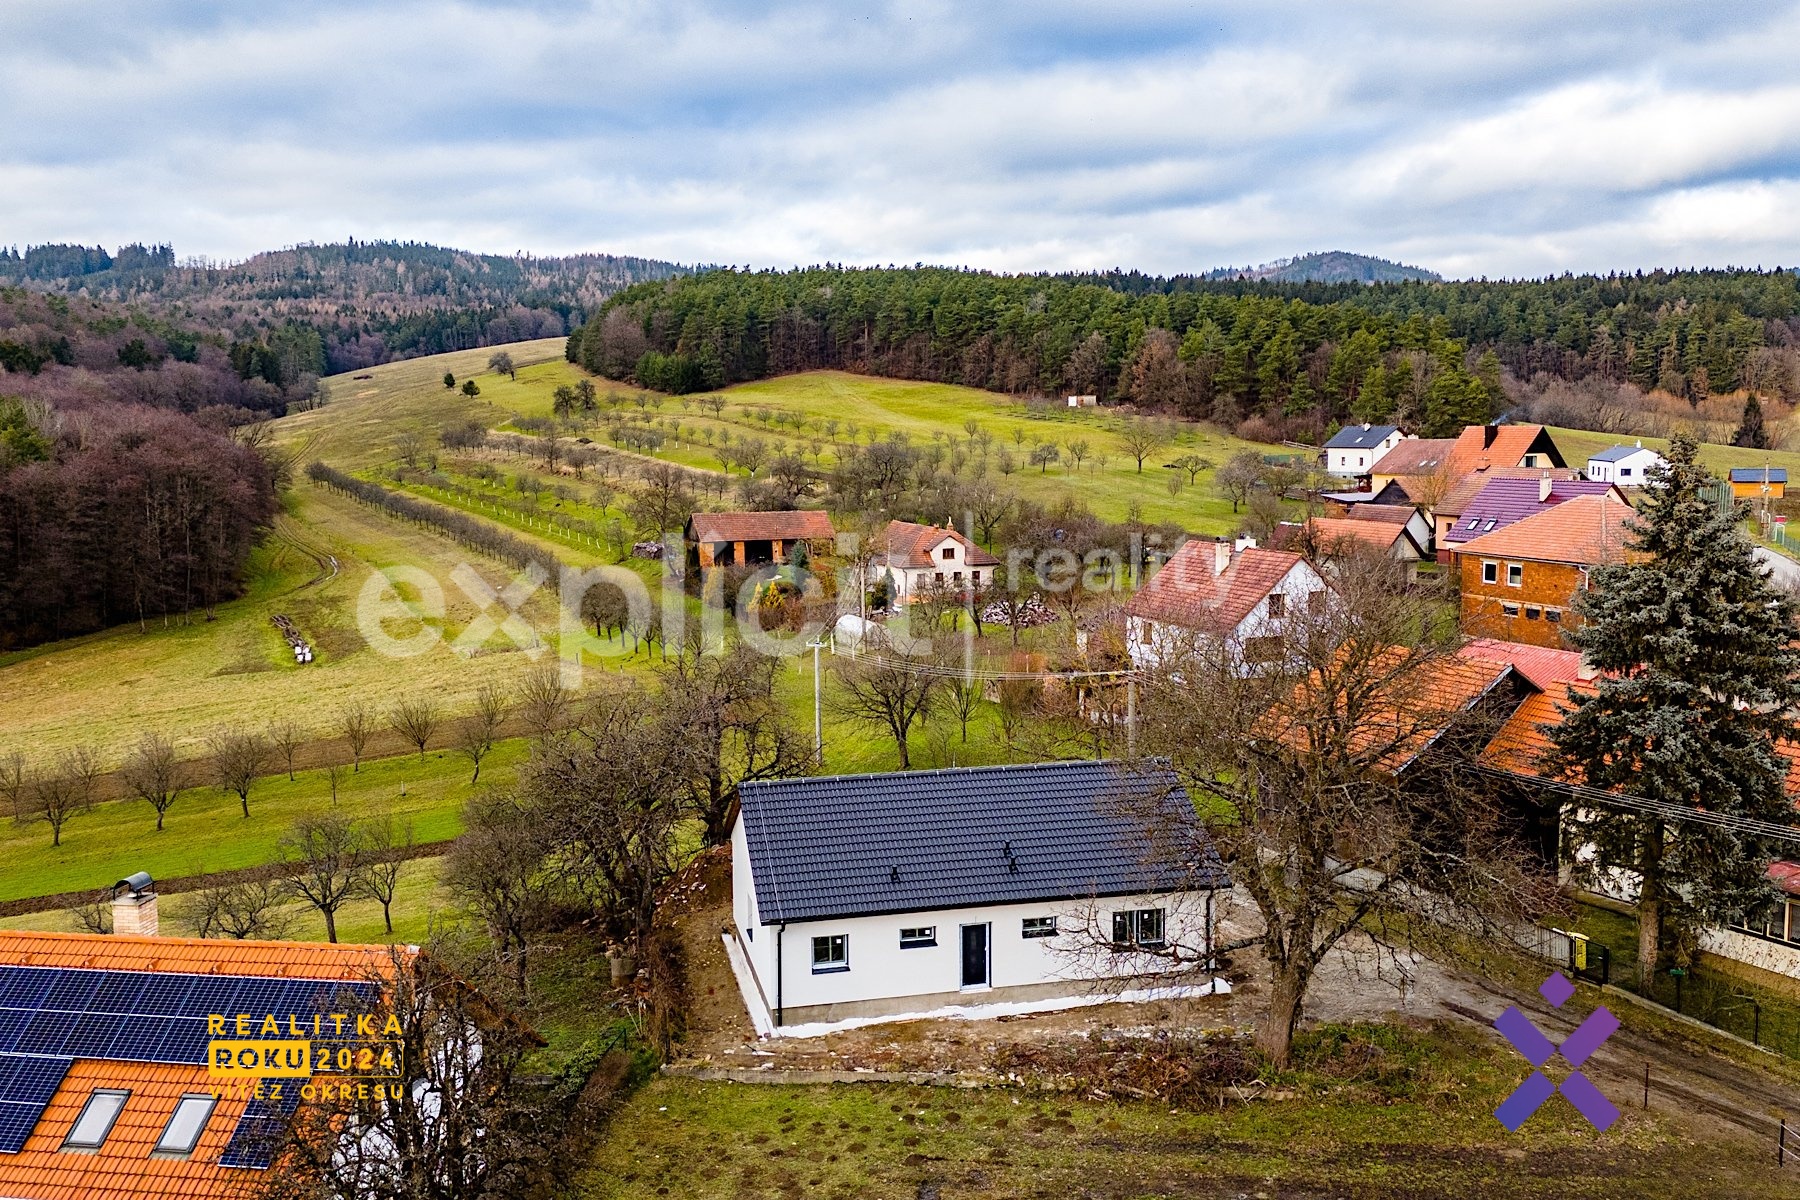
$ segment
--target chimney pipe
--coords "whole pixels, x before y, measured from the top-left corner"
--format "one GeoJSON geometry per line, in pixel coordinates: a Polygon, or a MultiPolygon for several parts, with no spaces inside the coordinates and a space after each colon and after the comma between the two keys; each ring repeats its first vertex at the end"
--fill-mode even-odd
{"type": "Polygon", "coordinates": [[[1539,503],[1547,502],[1550,498],[1553,486],[1550,474],[1546,471],[1542,475],[1539,481],[1538,497],[1539,503]]]}
{"type": "Polygon", "coordinates": [[[1222,575],[1230,565],[1233,553],[1233,545],[1230,540],[1214,542],[1215,552],[1214,568],[1216,576],[1222,575]]]}
{"type": "Polygon", "coordinates": [[[159,935],[157,896],[153,889],[153,880],[147,872],[138,872],[114,884],[111,906],[114,935],[120,936],[155,937],[159,935]]]}

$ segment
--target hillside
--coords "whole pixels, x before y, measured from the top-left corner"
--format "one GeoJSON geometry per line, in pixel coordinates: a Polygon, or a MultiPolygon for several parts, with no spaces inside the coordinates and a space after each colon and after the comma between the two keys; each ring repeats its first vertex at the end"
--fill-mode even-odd
{"type": "Polygon", "coordinates": [[[558,257],[489,255],[420,243],[350,240],[340,243],[308,244],[262,253],[234,265],[177,259],[172,246],[124,246],[111,255],[101,246],[47,245],[0,252],[0,282],[124,303],[182,317],[224,334],[250,329],[302,325],[319,333],[321,356],[315,373],[349,371],[399,358],[566,334],[609,296],[633,283],[670,278],[691,268],[657,260],[597,253],[558,257]]]}
{"type": "Polygon", "coordinates": [[[1217,269],[1206,273],[1205,278],[1212,280],[1235,279],[1241,278],[1282,283],[1362,283],[1442,282],[1442,277],[1435,272],[1386,259],[1343,251],[1305,253],[1294,258],[1281,259],[1255,267],[1217,269]]]}

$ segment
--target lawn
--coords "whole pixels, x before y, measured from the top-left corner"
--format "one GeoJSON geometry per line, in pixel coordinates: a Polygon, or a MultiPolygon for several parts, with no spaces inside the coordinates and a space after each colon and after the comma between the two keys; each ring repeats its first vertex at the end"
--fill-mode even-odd
{"type": "MultiPolygon", "coordinates": [[[[261,865],[277,858],[277,843],[299,817],[332,809],[329,773],[315,770],[298,772],[293,783],[284,774],[260,779],[250,793],[250,818],[244,819],[237,797],[210,786],[181,792],[158,833],[153,810],[141,801],[108,802],[72,817],[64,827],[61,847],[52,847],[49,826],[0,821],[0,900],[106,887],[134,871],[145,870],[158,879],[261,865]]],[[[432,751],[424,757],[405,755],[364,762],[360,772],[340,771],[336,808],[358,819],[391,812],[397,821],[411,824],[416,843],[454,838],[461,830],[461,808],[473,791],[468,760],[449,752],[432,751]]],[[[506,784],[528,752],[523,739],[501,743],[484,762],[479,787],[506,784]]]]}
{"type": "Polygon", "coordinates": [[[1377,1026],[1367,1038],[1352,1030],[1359,1060],[1280,1080],[1287,1099],[1192,1108],[1018,1090],[859,1084],[791,1086],[658,1078],[615,1114],[584,1182],[591,1200],[631,1200],[669,1194],[698,1198],[799,1196],[992,1200],[1032,1197],[1621,1196],[1671,1193],[1742,1197],[1783,1194],[1773,1163],[1734,1142],[1696,1137],[1667,1118],[1631,1110],[1606,1134],[1597,1135],[1559,1099],[1544,1106],[1517,1134],[1508,1133],[1490,1114],[1518,1080],[1519,1059],[1473,1030],[1405,1033],[1377,1026]],[[1398,1043],[1403,1061],[1383,1064],[1398,1043]]]}

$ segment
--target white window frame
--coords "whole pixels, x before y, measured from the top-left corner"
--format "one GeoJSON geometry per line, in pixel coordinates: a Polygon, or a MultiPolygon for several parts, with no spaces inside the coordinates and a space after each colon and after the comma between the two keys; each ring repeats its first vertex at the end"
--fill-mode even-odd
{"type": "Polygon", "coordinates": [[[1114,949],[1126,949],[1134,947],[1160,948],[1166,944],[1166,910],[1161,907],[1115,911],[1112,915],[1114,949]]]}
{"type": "Polygon", "coordinates": [[[1495,560],[1482,560],[1482,584],[1499,584],[1499,562],[1495,560]]]}
{"type": "Polygon", "coordinates": [[[1523,582],[1523,563],[1517,562],[1507,562],[1506,567],[1506,580],[1507,586],[1515,588],[1522,588],[1523,582]]]}
{"type": "Polygon", "coordinates": [[[1037,939],[1053,937],[1058,933],[1058,918],[1053,915],[1049,916],[1021,918],[1021,939],[1037,939]]]}
{"type": "Polygon", "coordinates": [[[904,949],[935,947],[937,943],[935,926],[921,926],[917,927],[902,927],[899,932],[899,948],[904,949]]]}

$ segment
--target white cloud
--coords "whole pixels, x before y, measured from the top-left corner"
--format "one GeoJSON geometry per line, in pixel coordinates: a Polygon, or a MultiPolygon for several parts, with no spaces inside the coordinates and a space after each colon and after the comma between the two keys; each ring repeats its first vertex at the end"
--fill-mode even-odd
{"type": "Polygon", "coordinates": [[[1400,0],[1345,4],[1164,4],[1121,11],[1077,5],[898,3],[857,13],[831,4],[475,3],[94,4],[72,15],[45,0],[25,0],[0,94],[0,242],[170,240],[180,252],[234,257],[294,241],[394,235],[502,252],[595,249],[734,263],[951,261],[1008,270],[1132,266],[1184,271],[1333,247],[1399,256],[1450,272],[1492,275],[1776,259],[1800,229],[1800,93],[1788,65],[1800,48],[1800,9],[1752,4],[1493,2],[1452,6],[1400,0]]]}

